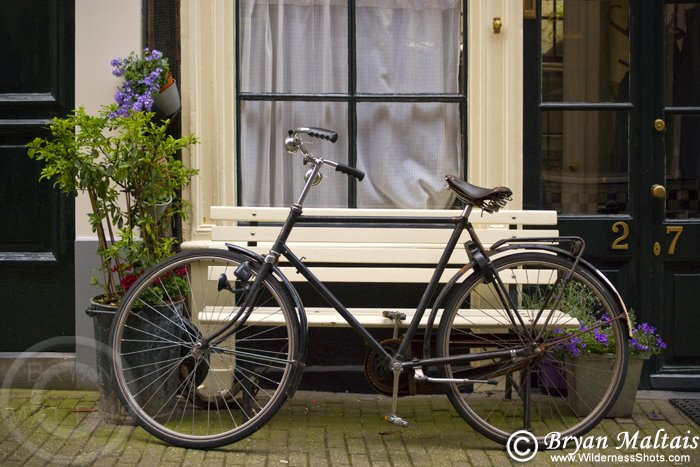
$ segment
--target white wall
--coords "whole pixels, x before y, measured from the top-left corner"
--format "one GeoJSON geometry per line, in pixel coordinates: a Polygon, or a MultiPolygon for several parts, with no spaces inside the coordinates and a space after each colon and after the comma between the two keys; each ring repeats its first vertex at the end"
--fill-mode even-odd
{"type": "MultiPolygon", "coordinates": [[[[88,112],[94,113],[103,105],[112,103],[114,93],[119,83],[119,79],[112,76],[111,58],[124,57],[132,50],[137,51],[141,48],[141,0],[75,0],[75,105],[85,107],[88,112]]],[[[96,254],[97,242],[89,224],[87,214],[90,210],[87,196],[79,196],[76,201],[75,284],[75,308],[76,336],[91,338],[93,334],[93,322],[85,313],[91,297],[99,293],[99,289],[90,285],[90,279],[98,265],[98,258],[96,254]]],[[[76,349],[77,366],[75,376],[81,376],[83,365],[95,368],[95,349],[88,345],[79,345],[76,349]]],[[[90,378],[75,377],[77,389],[92,389],[90,378]]]]}
{"type": "MultiPolygon", "coordinates": [[[[114,94],[119,83],[119,79],[113,76],[110,61],[114,58],[127,56],[131,50],[138,51],[141,47],[141,0],[76,0],[75,41],[76,56],[75,61],[75,100],[76,108],[82,106],[89,112],[96,112],[101,105],[112,103],[114,94]]],[[[87,219],[89,204],[86,197],[79,197],[76,203],[76,237],[94,237],[87,219]]]]}

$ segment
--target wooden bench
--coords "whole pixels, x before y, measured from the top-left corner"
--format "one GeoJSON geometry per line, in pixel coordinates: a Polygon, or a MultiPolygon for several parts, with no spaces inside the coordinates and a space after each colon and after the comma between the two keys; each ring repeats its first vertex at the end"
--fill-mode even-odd
{"type": "MultiPolygon", "coordinates": [[[[291,250],[305,261],[322,282],[427,284],[451,233],[451,229],[408,226],[325,226],[298,224],[294,229],[288,242],[291,250]]],[[[288,214],[288,208],[215,206],[211,208],[211,219],[217,222],[212,229],[213,247],[224,248],[226,243],[238,244],[263,255],[268,252],[288,214]]],[[[474,210],[471,220],[484,245],[489,245],[504,238],[516,239],[558,236],[556,211],[521,211],[505,210],[491,214],[474,210]]],[[[448,210],[364,209],[341,209],[305,208],[303,214],[311,216],[351,216],[452,217],[460,215],[460,211],[448,210]]],[[[365,327],[394,327],[397,323],[384,311],[394,311],[406,314],[406,323],[410,321],[415,309],[402,309],[373,308],[369,307],[349,309],[365,327]]],[[[347,323],[332,308],[306,307],[309,327],[346,327],[347,323]]],[[[509,323],[497,314],[474,310],[464,310],[470,326],[477,326],[486,330],[507,327],[509,323]]],[[[449,261],[448,267],[440,280],[445,283],[465,264],[469,262],[464,248],[458,245],[449,261]]],[[[279,267],[291,282],[306,281],[294,269],[281,262],[279,267]]],[[[217,321],[220,314],[205,309],[200,314],[200,320],[206,322],[217,321]]],[[[523,283],[523,277],[502,277],[505,283],[523,283]]],[[[466,231],[460,242],[468,240],[466,231]]],[[[264,324],[277,324],[265,321],[264,324]]]]}

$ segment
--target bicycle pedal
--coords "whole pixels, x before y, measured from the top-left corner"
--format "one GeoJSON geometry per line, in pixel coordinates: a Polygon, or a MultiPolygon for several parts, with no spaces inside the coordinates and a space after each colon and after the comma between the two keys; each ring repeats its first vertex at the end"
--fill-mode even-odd
{"type": "Polygon", "coordinates": [[[384,420],[394,425],[402,427],[407,427],[409,423],[408,422],[408,421],[394,414],[384,416],[384,420]]]}

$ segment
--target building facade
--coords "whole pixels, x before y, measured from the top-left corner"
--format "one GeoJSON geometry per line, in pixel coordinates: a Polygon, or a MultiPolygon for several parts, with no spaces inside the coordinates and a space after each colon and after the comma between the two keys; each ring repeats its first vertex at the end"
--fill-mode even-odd
{"type": "Polygon", "coordinates": [[[286,205],[300,182],[300,173],[282,153],[281,140],[288,129],[297,126],[331,127],[342,136],[329,155],[369,172],[364,183],[327,183],[310,203],[329,207],[446,208],[452,202],[441,183],[444,172],[458,173],[476,185],[508,185],[515,193],[511,209],[557,209],[561,234],[582,236],[587,242],[587,257],[611,278],[639,319],[653,324],[670,344],[665,354],[647,364],[643,386],[662,389],[700,389],[700,350],[693,344],[700,317],[691,292],[700,285],[698,270],[700,152],[695,126],[700,120],[700,2],[661,0],[247,0],[178,1],[38,0],[30,2],[6,2],[0,31],[14,47],[7,48],[0,84],[1,223],[0,228],[0,275],[6,323],[0,351],[19,352],[56,335],[90,336],[92,324],[83,311],[94,292],[87,284],[95,263],[95,242],[86,217],[86,199],[66,200],[36,181],[37,167],[26,160],[23,146],[48,119],[81,105],[92,111],[111,100],[118,81],[111,75],[109,60],[146,45],[170,47],[184,104],[178,122],[183,133],[196,133],[202,142],[182,157],[201,172],[185,196],[192,204],[192,216],[183,225],[184,248],[210,244],[209,207],[219,205],[286,205]]]}

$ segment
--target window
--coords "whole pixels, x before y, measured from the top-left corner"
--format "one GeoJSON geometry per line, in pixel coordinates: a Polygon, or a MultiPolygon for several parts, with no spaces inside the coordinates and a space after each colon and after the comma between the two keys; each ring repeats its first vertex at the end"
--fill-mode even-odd
{"type": "Polygon", "coordinates": [[[256,206],[285,206],[294,202],[302,184],[305,169],[299,160],[283,153],[282,142],[289,129],[302,126],[316,126],[337,130],[340,136],[335,145],[319,141],[312,149],[325,156],[351,165],[369,173],[362,183],[330,173],[307,200],[306,206],[378,208],[449,208],[453,200],[443,181],[445,173],[463,174],[466,150],[466,77],[463,54],[463,11],[465,0],[240,0],[236,15],[237,77],[236,81],[238,204],[256,206]]]}

